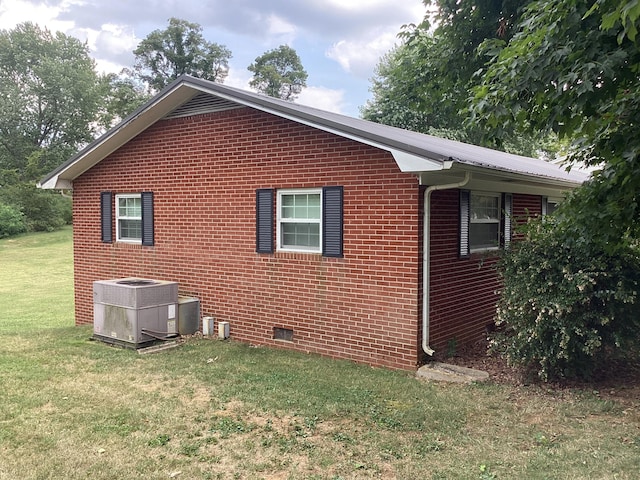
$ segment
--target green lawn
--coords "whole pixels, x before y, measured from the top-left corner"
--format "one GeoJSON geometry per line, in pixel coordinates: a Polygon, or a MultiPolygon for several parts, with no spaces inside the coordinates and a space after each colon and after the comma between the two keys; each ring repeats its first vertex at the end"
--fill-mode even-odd
{"type": "Polygon", "coordinates": [[[91,328],[73,326],[71,231],[66,230],[0,241],[0,479],[352,479],[359,478],[404,479],[634,479],[640,473],[640,402],[586,390],[555,390],[539,386],[522,387],[490,384],[461,386],[418,382],[412,375],[301,354],[208,339],[190,339],[179,348],[145,356],[90,340],[91,328]]]}
{"type": "Polygon", "coordinates": [[[0,316],[0,333],[18,333],[37,332],[43,329],[73,325],[73,276],[71,228],[67,227],[63,230],[52,233],[38,233],[0,240],[0,316]]]}

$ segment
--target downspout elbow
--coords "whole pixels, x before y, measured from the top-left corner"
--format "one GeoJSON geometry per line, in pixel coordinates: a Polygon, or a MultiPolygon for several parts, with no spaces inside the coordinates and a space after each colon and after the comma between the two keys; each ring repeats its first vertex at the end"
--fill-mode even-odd
{"type": "Polygon", "coordinates": [[[471,172],[465,172],[465,176],[463,180],[455,183],[429,186],[424,193],[423,249],[423,310],[422,315],[423,319],[422,338],[422,349],[427,355],[432,356],[435,352],[429,345],[429,334],[430,320],[429,316],[430,302],[430,221],[431,199],[431,192],[438,190],[444,190],[458,188],[465,186],[471,180],[471,172]]]}

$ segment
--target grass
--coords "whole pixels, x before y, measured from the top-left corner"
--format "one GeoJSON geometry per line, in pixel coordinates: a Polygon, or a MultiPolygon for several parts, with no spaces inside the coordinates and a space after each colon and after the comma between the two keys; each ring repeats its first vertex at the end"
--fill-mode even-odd
{"type": "Polygon", "coordinates": [[[43,329],[73,325],[73,297],[72,282],[73,276],[71,227],[51,233],[38,233],[0,240],[0,326],[0,333],[37,332],[43,329]]]}
{"type": "Polygon", "coordinates": [[[72,262],[70,230],[0,240],[0,479],[134,479],[367,479],[490,479],[495,478],[566,479],[589,478],[632,479],[640,472],[640,404],[603,398],[592,391],[546,389],[538,386],[522,387],[488,384],[466,386],[422,383],[409,374],[267,348],[256,348],[231,341],[189,339],[180,348],[145,356],[90,340],[91,328],[73,327],[72,262]]]}

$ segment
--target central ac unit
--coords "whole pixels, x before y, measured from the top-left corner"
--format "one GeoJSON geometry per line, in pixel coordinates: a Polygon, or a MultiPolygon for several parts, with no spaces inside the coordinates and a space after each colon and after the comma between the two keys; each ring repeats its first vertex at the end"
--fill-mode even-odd
{"type": "Polygon", "coordinates": [[[123,278],[119,279],[97,281],[93,282],[94,306],[94,337],[100,340],[137,348],[158,340],[164,340],[177,336],[178,290],[178,282],[136,278],[123,278]]]}

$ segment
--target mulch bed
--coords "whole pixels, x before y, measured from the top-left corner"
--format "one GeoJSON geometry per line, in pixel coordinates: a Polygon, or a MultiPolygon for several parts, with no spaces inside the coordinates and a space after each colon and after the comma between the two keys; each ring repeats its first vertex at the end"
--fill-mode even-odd
{"type": "Polygon", "coordinates": [[[584,390],[589,391],[603,398],[620,401],[626,404],[640,405],[640,355],[631,360],[613,360],[609,362],[596,372],[592,380],[586,381],[571,380],[551,382],[543,382],[538,379],[526,374],[520,369],[510,366],[504,358],[498,355],[487,353],[487,341],[483,340],[469,345],[460,346],[453,356],[435,358],[439,361],[484,371],[489,373],[491,382],[498,384],[517,386],[542,386],[547,389],[559,391],[566,390],[584,390]]]}

